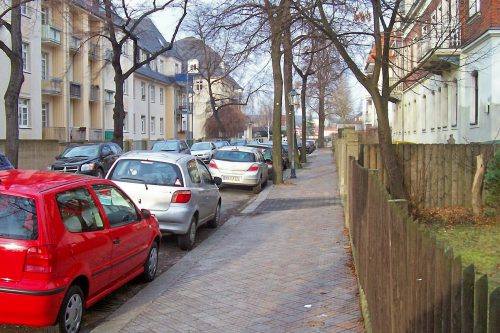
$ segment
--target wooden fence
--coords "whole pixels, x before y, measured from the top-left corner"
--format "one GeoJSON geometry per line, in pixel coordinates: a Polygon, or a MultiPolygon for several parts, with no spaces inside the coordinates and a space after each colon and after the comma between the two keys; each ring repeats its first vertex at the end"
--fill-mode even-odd
{"type": "Polygon", "coordinates": [[[454,257],[452,250],[445,249],[419,227],[400,206],[406,202],[391,200],[375,170],[369,170],[360,166],[351,156],[349,172],[348,204],[349,226],[354,258],[360,285],[366,297],[372,332],[454,332],[495,333],[500,332],[500,286],[488,294],[488,283],[486,274],[476,281],[474,266],[463,268],[460,257],[454,257]]]}
{"type": "MultiPolygon", "coordinates": [[[[399,166],[403,169],[405,188],[412,201],[420,207],[447,207],[454,206],[471,207],[471,192],[472,184],[476,170],[476,156],[482,153],[486,161],[493,156],[495,149],[500,149],[499,145],[485,144],[449,145],[439,144],[397,144],[396,148],[399,166]]],[[[383,170],[383,165],[379,146],[375,144],[361,144],[359,154],[359,161],[365,168],[383,170]]],[[[384,173],[380,171],[379,175],[384,183],[387,178],[384,173]]]]}

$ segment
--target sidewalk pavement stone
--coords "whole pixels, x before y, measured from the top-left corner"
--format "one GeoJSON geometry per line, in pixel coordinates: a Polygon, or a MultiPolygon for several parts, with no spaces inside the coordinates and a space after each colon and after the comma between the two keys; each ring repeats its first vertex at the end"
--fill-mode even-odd
{"type": "Polygon", "coordinates": [[[364,332],[358,300],[356,280],[349,268],[348,240],[344,233],[344,216],[339,196],[335,167],[330,149],[321,149],[307,157],[311,160],[304,169],[297,170],[297,179],[289,180],[283,186],[271,186],[258,196],[255,210],[233,218],[224,224],[219,230],[141,292],[148,296],[137,296],[93,332],[253,332],[292,332],[296,333],[327,332],[364,332]]]}

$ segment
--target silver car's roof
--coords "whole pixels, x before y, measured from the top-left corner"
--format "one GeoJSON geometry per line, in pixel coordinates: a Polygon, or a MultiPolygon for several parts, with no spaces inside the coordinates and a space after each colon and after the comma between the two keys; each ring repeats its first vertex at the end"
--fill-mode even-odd
{"type": "Polygon", "coordinates": [[[172,152],[159,151],[141,150],[133,150],[121,155],[119,159],[138,159],[151,160],[172,163],[178,163],[184,159],[193,159],[193,156],[188,154],[183,154],[172,152]]]}
{"type": "Polygon", "coordinates": [[[221,151],[232,151],[234,150],[246,152],[252,152],[252,153],[260,151],[256,148],[247,146],[226,146],[218,149],[221,151]]]}

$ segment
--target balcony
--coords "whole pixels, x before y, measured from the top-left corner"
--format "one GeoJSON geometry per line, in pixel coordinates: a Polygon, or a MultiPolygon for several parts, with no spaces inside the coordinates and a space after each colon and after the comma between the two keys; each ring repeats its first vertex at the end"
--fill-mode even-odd
{"type": "MultiPolygon", "coordinates": [[[[401,100],[403,92],[403,85],[404,84],[400,83],[392,90],[390,96],[392,100],[396,102],[401,100]]],[[[389,85],[392,86],[400,79],[397,78],[389,78],[389,85]]]]}
{"type": "Polygon", "coordinates": [[[66,141],[66,128],[64,127],[46,127],[42,128],[42,139],[45,140],[56,140],[60,142],[62,142],[66,141]]]}
{"type": "Polygon", "coordinates": [[[440,74],[444,71],[456,69],[459,65],[461,50],[461,42],[460,31],[458,30],[449,34],[449,36],[439,45],[440,47],[434,50],[431,48],[437,44],[434,40],[424,42],[421,46],[421,50],[424,63],[423,68],[428,70],[436,74],[440,74]],[[433,53],[427,57],[428,52],[432,52],[433,53]]]}
{"type": "Polygon", "coordinates": [[[103,132],[103,130],[101,129],[90,129],[89,134],[89,141],[96,142],[100,142],[104,141],[103,132]]]}
{"type": "Polygon", "coordinates": [[[93,102],[99,101],[99,97],[100,89],[98,85],[91,85],[90,88],[90,95],[89,99],[92,103],[93,102]]]}
{"type": "Polygon", "coordinates": [[[73,36],[71,36],[69,46],[70,52],[74,52],[72,53],[78,52],[80,51],[81,43],[81,39],[77,37],[73,36]]]}
{"type": "Polygon", "coordinates": [[[73,142],[84,142],[86,138],[86,127],[74,127],[76,128],[71,128],[70,137],[70,141],[73,142]]]}
{"type": "Polygon", "coordinates": [[[43,80],[42,81],[42,88],[41,90],[43,95],[53,95],[58,96],[56,95],[61,95],[62,91],[62,79],[53,77],[48,77],[47,79],[43,80]]]}
{"type": "Polygon", "coordinates": [[[57,45],[61,45],[61,29],[58,28],[54,26],[46,24],[43,24],[41,30],[42,28],[41,40],[42,44],[57,46],[57,45]]]}
{"type": "Polygon", "coordinates": [[[70,82],[70,98],[75,99],[80,99],[81,97],[81,84],[79,83],[74,82],[70,82]]]}
{"type": "Polygon", "coordinates": [[[104,60],[108,62],[111,62],[113,57],[113,51],[111,49],[107,49],[106,51],[105,49],[104,56],[104,60]]]}
{"type": "Polygon", "coordinates": [[[100,49],[98,44],[92,43],[91,43],[89,47],[88,55],[90,60],[97,60],[99,59],[100,49]]]}

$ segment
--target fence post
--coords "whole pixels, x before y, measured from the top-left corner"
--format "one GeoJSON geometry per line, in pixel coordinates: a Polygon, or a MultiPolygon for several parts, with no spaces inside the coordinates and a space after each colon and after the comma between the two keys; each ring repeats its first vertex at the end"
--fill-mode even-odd
{"type": "Polygon", "coordinates": [[[490,293],[489,320],[489,333],[496,333],[500,331],[500,287],[498,287],[490,293]]]}
{"type": "Polygon", "coordinates": [[[476,283],[475,287],[474,302],[474,333],[487,333],[487,327],[488,295],[488,280],[487,275],[483,275],[476,283]]]}
{"type": "Polygon", "coordinates": [[[473,332],[474,326],[474,294],[475,270],[474,265],[470,265],[463,271],[462,296],[462,301],[461,299],[462,307],[462,332],[473,332]]]}

